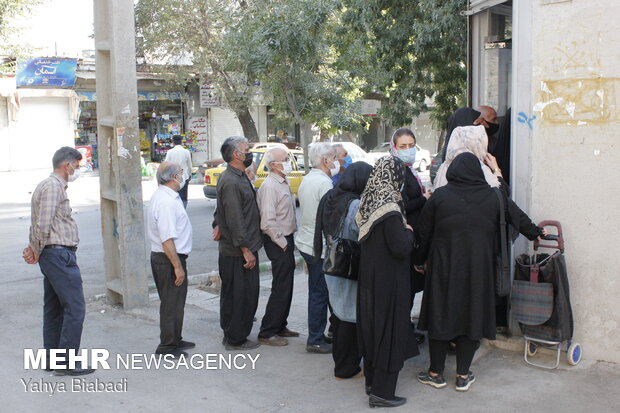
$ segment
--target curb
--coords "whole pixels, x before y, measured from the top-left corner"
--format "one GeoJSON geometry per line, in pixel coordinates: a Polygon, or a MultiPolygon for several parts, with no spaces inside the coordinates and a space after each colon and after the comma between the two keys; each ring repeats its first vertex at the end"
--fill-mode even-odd
{"type": "MultiPolygon", "coordinates": [[[[192,275],[188,276],[188,285],[197,285],[206,283],[212,277],[219,277],[219,271],[210,271],[212,272],[192,275]]],[[[259,272],[261,273],[271,271],[272,266],[271,261],[267,261],[259,264],[259,272]]],[[[296,265],[302,264],[304,261],[302,256],[296,256],[295,259],[296,265]]],[[[154,282],[148,285],[149,292],[156,289],[154,282]]]]}

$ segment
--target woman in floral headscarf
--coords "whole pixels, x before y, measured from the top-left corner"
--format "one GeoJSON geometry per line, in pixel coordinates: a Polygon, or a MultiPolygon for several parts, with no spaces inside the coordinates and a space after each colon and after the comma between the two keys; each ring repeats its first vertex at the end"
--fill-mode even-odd
{"type": "Polygon", "coordinates": [[[405,359],[419,354],[410,323],[411,280],[409,272],[413,238],[412,228],[406,223],[404,205],[401,192],[405,183],[406,166],[399,158],[386,156],[377,161],[362,195],[356,221],[359,227],[360,259],[358,306],[358,342],[364,361],[364,369],[366,380],[366,392],[370,395],[369,402],[370,407],[392,407],[404,404],[406,399],[394,395],[398,376],[405,359]]]}

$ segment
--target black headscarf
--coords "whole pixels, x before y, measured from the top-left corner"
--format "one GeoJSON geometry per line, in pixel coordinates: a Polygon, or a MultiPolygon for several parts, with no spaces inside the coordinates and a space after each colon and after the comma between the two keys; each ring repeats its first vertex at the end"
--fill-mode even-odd
{"type": "Polygon", "coordinates": [[[479,159],[472,153],[466,152],[457,156],[452,162],[447,172],[446,177],[448,181],[447,188],[454,191],[458,192],[466,201],[478,204],[491,194],[493,190],[489,186],[484,176],[479,159]]]}
{"type": "Polygon", "coordinates": [[[447,148],[451,135],[453,131],[456,127],[463,126],[469,126],[473,125],[473,122],[481,116],[481,112],[475,110],[469,107],[466,107],[457,109],[449,118],[447,124],[446,135],[444,145],[442,153],[442,161],[445,161],[447,148]]]}
{"type": "Polygon", "coordinates": [[[373,168],[367,163],[360,161],[352,164],[347,168],[334,188],[327,192],[320,201],[317,211],[314,245],[315,254],[319,257],[322,252],[322,233],[334,236],[341,230],[341,225],[348,211],[349,206],[352,200],[359,199],[367,183],[373,168]]]}

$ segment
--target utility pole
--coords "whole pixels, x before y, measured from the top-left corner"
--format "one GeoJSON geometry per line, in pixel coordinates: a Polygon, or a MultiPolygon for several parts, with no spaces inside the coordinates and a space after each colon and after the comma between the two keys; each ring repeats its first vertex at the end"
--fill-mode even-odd
{"type": "Polygon", "coordinates": [[[148,293],[140,162],[140,147],[138,129],[138,115],[134,15],[133,0],[94,0],[94,16],[95,28],[98,153],[100,169],[100,183],[102,230],[107,297],[111,302],[121,304],[127,309],[148,305],[148,293]]]}

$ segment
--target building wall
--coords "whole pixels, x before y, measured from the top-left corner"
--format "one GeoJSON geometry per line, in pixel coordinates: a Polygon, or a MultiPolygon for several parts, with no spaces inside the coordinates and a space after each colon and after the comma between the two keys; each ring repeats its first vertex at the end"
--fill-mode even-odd
{"type": "MultiPolygon", "coordinates": [[[[620,22],[620,2],[613,0],[599,1],[595,8],[589,0],[548,0],[532,2],[532,108],[518,108],[529,118],[536,116],[532,123],[531,160],[531,215],[535,220],[556,219],[563,223],[566,242],[566,255],[575,323],[575,339],[583,344],[584,358],[620,362],[620,313],[617,309],[620,295],[620,250],[618,238],[620,234],[620,182],[618,130],[620,126],[620,22]]],[[[524,122],[519,127],[528,127],[524,122]]]]}

